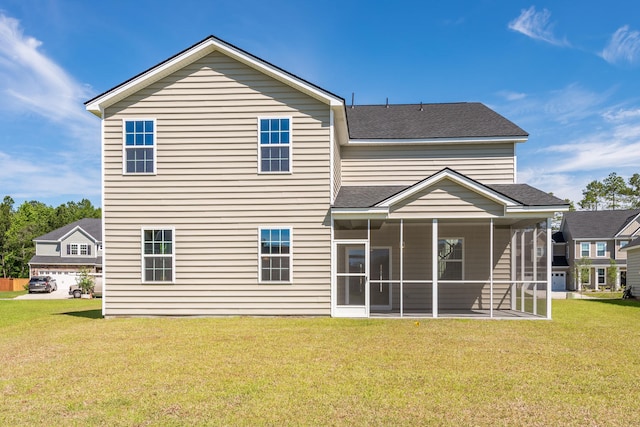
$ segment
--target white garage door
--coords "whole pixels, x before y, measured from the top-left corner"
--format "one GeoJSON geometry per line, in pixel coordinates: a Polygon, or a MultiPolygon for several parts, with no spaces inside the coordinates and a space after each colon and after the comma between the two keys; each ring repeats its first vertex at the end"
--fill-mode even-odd
{"type": "Polygon", "coordinates": [[[42,270],[39,274],[41,275],[50,276],[55,279],[59,290],[61,290],[66,293],[68,292],[70,286],[76,283],[76,279],[77,273],[75,272],[62,271],[48,270],[42,270]]]}
{"type": "Polygon", "coordinates": [[[552,291],[565,291],[566,289],[566,274],[567,273],[563,272],[554,273],[556,272],[552,273],[552,291]]]}

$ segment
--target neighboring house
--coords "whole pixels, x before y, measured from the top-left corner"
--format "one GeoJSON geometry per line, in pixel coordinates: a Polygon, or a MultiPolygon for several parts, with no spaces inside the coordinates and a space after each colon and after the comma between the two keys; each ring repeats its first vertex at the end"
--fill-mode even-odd
{"type": "Polygon", "coordinates": [[[29,262],[30,276],[50,276],[56,279],[58,288],[66,288],[75,283],[77,273],[82,269],[87,269],[91,273],[98,274],[102,273],[102,232],[101,219],[85,218],[62,227],[34,239],[36,252],[29,262]]]}
{"type": "Polygon", "coordinates": [[[598,289],[608,284],[608,269],[616,268],[616,276],[615,283],[609,283],[616,288],[626,284],[627,276],[627,254],[621,250],[640,234],[640,209],[628,210],[578,211],[565,213],[561,225],[560,231],[554,235],[555,251],[553,274],[566,273],[566,290],[580,290],[584,287],[598,289]],[[582,264],[584,268],[576,268],[582,264]],[[558,241],[564,239],[564,243],[558,241]]]}
{"type": "Polygon", "coordinates": [[[622,253],[626,253],[627,257],[627,279],[626,286],[631,287],[631,293],[633,297],[638,298],[640,297],[640,238],[637,238],[628,245],[621,249],[622,253]]]}
{"type": "Polygon", "coordinates": [[[526,316],[551,317],[550,293],[551,261],[546,252],[551,243],[550,221],[555,211],[568,210],[564,201],[516,181],[516,145],[527,140],[527,132],[480,103],[347,106],[342,98],[219,39],[210,37],[85,103],[88,110],[102,119],[104,274],[103,314],[109,316],[180,315],[328,315],[339,317],[402,316],[526,316]]]}

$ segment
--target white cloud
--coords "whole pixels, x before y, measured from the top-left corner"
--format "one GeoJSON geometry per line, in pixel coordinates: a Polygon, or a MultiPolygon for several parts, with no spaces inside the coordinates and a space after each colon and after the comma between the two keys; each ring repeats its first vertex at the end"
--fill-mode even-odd
{"type": "Polygon", "coordinates": [[[18,199],[59,200],[63,197],[99,199],[100,189],[100,122],[85,110],[83,102],[91,96],[89,88],[78,82],[58,64],[41,51],[42,42],[25,34],[18,20],[0,13],[0,108],[3,131],[0,141],[0,186],[2,193],[18,199]],[[43,175],[43,164],[48,165],[48,170],[43,175]]]}
{"type": "Polygon", "coordinates": [[[609,43],[601,53],[601,57],[610,63],[615,64],[625,62],[631,64],[636,64],[640,59],[640,32],[630,30],[629,26],[627,25],[618,29],[612,36],[609,43]]]}
{"type": "Polygon", "coordinates": [[[558,39],[553,33],[553,24],[548,23],[552,14],[545,8],[540,12],[535,11],[535,6],[532,6],[528,9],[523,9],[518,17],[508,24],[508,28],[521,33],[531,38],[549,43],[558,46],[570,46],[570,43],[565,39],[558,39]]]}
{"type": "Polygon", "coordinates": [[[0,107],[15,112],[20,111],[34,113],[52,122],[63,123],[72,133],[83,134],[79,130],[86,127],[97,129],[97,122],[90,117],[83,108],[83,101],[90,97],[90,92],[86,86],[77,82],[63,69],[39,50],[43,43],[30,36],[25,36],[18,20],[0,13],[0,92],[5,93],[0,99],[0,107]]]}
{"type": "Polygon", "coordinates": [[[508,101],[516,101],[521,100],[527,97],[528,96],[524,93],[504,90],[498,92],[498,95],[502,97],[508,101]]]}
{"type": "Polygon", "coordinates": [[[633,109],[629,110],[619,108],[616,110],[609,110],[604,112],[602,116],[606,120],[610,122],[618,122],[630,119],[640,118],[640,108],[633,109]]]}

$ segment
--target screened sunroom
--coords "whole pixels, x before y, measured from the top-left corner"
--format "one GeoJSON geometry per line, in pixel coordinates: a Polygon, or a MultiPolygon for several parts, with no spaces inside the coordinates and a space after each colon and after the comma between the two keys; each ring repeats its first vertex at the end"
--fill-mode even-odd
{"type": "Polygon", "coordinates": [[[549,256],[551,245],[550,220],[554,209],[563,209],[557,199],[528,186],[515,185],[500,189],[504,192],[518,190],[522,193],[529,192],[528,203],[537,200],[538,205],[527,205],[488,187],[470,188],[455,175],[404,195],[394,187],[350,187],[340,193],[332,210],[333,234],[332,261],[332,315],[338,317],[475,317],[498,318],[551,318],[551,260],[549,256]],[[364,205],[368,197],[382,201],[364,206],[347,206],[357,204],[364,205]],[[439,201],[434,198],[434,193],[438,193],[439,201]]]}

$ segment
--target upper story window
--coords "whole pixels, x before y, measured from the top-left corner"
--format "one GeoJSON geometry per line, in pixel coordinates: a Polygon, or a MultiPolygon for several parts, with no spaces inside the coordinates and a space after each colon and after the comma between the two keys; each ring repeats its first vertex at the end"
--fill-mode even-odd
{"type": "Polygon", "coordinates": [[[623,241],[620,241],[619,245],[620,249],[624,248],[625,247],[629,244],[629,241],[627,240],[623,241]]]}
{"type": "Polygon", "coordinates": [[[87,244],[83,244],[71,243],[72,244],[67,244],[67,255],[82,256],[87,256],[91,255],[91,245],[87,244]]]}
{"type": "Polygon", "coordinates": [[[597,242],[596,245],[596,256],[598,257],[602,257],[606,256],[606,242],[597,242]]]}
{"type": "Polygon", "coordinates": [[[151,119],[142,119],[138,120],[124,120],[124,172],[127,174],[151,174],[155,173],[155,120],[151,119]]]}
{"type": "Polygon", "coordinates": [[[581,257],[590,257],[590,244],[587,242],[582,242],[580,248],[581,246],[581,257]]]}
{"type": "Polygon", "coordinates": [[[259,172],[266,173],[287,173],[291,172],[291,118],[261,118],[259,121],[259,172]]]}
{"type": "Polygon", "coordinates": [[[463,238],[446,238],[438,240],[438,278],[444,280],[463,280],[463,238]]]}

